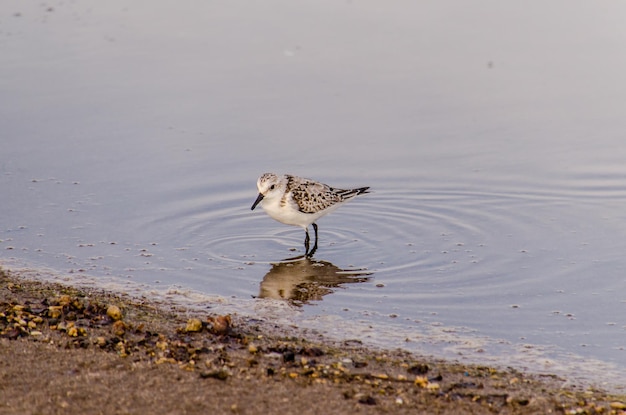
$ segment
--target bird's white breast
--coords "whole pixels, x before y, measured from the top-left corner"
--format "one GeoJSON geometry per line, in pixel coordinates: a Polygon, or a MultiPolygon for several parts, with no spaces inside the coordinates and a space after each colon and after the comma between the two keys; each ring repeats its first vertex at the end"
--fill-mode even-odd
{"type": "Polygon", "coordinates": [[[324,210],[314,213],[304,213],[300,211],[297,204],[291,199],[290,195],[288,195],[282,202],[281,199],[275,198],[268,200],[264,199],[261,204],[262,207],[269,216],[280,222],[288,225],[299,226],[305,228],[324,215],[335,209],[339,205],[334,205],[324,210]]]}

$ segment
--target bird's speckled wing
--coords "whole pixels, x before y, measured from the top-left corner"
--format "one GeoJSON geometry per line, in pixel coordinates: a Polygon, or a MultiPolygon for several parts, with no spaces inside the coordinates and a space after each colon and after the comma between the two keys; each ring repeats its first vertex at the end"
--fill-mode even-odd
{"type": "Polygon", "coordinates": [[[338,203],[348,199],[356,193],[352,194],[352,191],[339,190],[318,182],[293,176],[287,175],[287,184],[285,197],[291,197],[291,202],[296,204],[301,212],[306,213],[316,213],[338,203]]]}
{"type": "Polygon", "coordinates": [[[312,180],[289,175],[284,175],[287,181],[285,194],[280,204],[284,206],[288,203],[301,212],[309,214],[317,213],[327,209],[334,205],[347,201],[358,195],[368,193],[369,187],[365,187],[353,189],[337,189],[321,183],[312,180]]]}

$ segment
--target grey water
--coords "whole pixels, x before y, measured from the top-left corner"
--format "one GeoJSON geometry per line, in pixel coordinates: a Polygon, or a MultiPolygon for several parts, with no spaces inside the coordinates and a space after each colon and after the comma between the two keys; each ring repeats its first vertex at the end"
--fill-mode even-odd
{"type": "Polygon", "coordinates": [[[543,3],[329,1],[115,2],[18,2],[0,7],[0,265],[53,270],[69,282],[88,278],[104,287],[117,281],[121,287],[141,286],[152,292],[182,293],[189,298],[217,298],[229,311],[288,322],[324,334],[444,357],[512,366],[588,379],[615,387],[626,383],[626,81],[626,4],[615,2],[552,1],[543,3]],[[320,246],[312,260],[283,261],[303,253],[304,231],[273,221],[260,210],[251,211],[258,175],[269,171],[302,175],[339,187],[370,186],[372,191],[319,221],[320,246]]]}

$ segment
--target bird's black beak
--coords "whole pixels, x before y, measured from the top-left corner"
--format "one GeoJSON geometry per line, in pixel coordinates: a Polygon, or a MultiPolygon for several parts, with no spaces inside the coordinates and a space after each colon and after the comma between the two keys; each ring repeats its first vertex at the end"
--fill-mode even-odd
{"type": "Polygon", "coordinates": [[[251,210],[254,210],[257,205],[263,200],[264,196],[263,194],[259,193],[259,194],[256,199],[251,208],[251,210]]]}

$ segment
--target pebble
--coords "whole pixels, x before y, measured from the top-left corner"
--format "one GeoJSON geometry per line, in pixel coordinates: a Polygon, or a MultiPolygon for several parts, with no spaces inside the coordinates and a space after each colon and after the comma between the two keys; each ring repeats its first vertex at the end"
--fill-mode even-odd
{"type": "Polygon", "coordinates": [[[122,321],[117,320],[112,326],[112,331],[114,335],[120,337],[124,335],[126,331],[126,324],[122,321]]]}
{"type": "Polygon", "coordinates": [[[440,389],[440,385],[436,383],[428,383],[426,387],[429,391],[438,391],[440,389]]]}
{"type": "Polygon", "coordinates": [[[224,381],[225,380],[230,376],[230,374],[228,370],[224,369],[219,369],[219,370],[208,372],[204,372],[200,374],[200,377],[204,379],[208,378],[212,378],[224,381]]]}
{"type": "Polygon", "coordinates": [[[415,379],[414,384],[422,388],[426,388],[428,386],[429,382],[427,377],[421,376],[417,376],[415,379]]]}
{"type": "MultiPolygon", "coordinates": [[[[419,363],[411,366],[407,368],[407,372],[416,375],[422,375],[428,373],[429,369],[429,367],[427,364],[419,363]]],[[[465,375],[468,376],[469,374],[465,375]]]]}
{"type": "Polygon", "coordinates": [[[72,301],[70,296],[68,295],[63,295],[59,297],[58,302],[61,307],[70,305],[71,301],[72,301]]]}
{"type": "Polygon", "coordinates": [[[116,321],[121,320],[122,318],[122,314],[121,310],[118,306],[114,305],[109,305],[107,308],[107,316],[116,321]]]}
{"type": "Polygon", "coordinates": [[[359,396],[358,402],[362,404],[369,405],[376,405],[377,403],[376,399],[369,395],[366,396],[360,397],[359,396]]]}
{"type": "Polygon", "coordinates": [[[49,306],[48,311],[48,315],[50,318],[57,319],[61,317],[62,313],[62,306],[49,306]]]}
{"type": "Polygon", "coordinates": [[[610,403],[610,407],[613,409],[617,409],[622,410],[626,409],[626,404],[622,402],[616,401],[610,403]]]}
{"type": "Polygon", "coordinates": [[[186,332],[200,332],[202,329],[202,322],[200,319],[196,318],[192,318],[187,321],[187,323],[185,329],[186,332]]]}
{"type": "Polygon", "coordinates": [[[231,319],[230,315],[219,315],[215,317],[209,317],[207,320],[208,323],[211,324],[211,330],[210,330],[213,334],[220,335],[225,335],[230,331],[231,319]]]}

